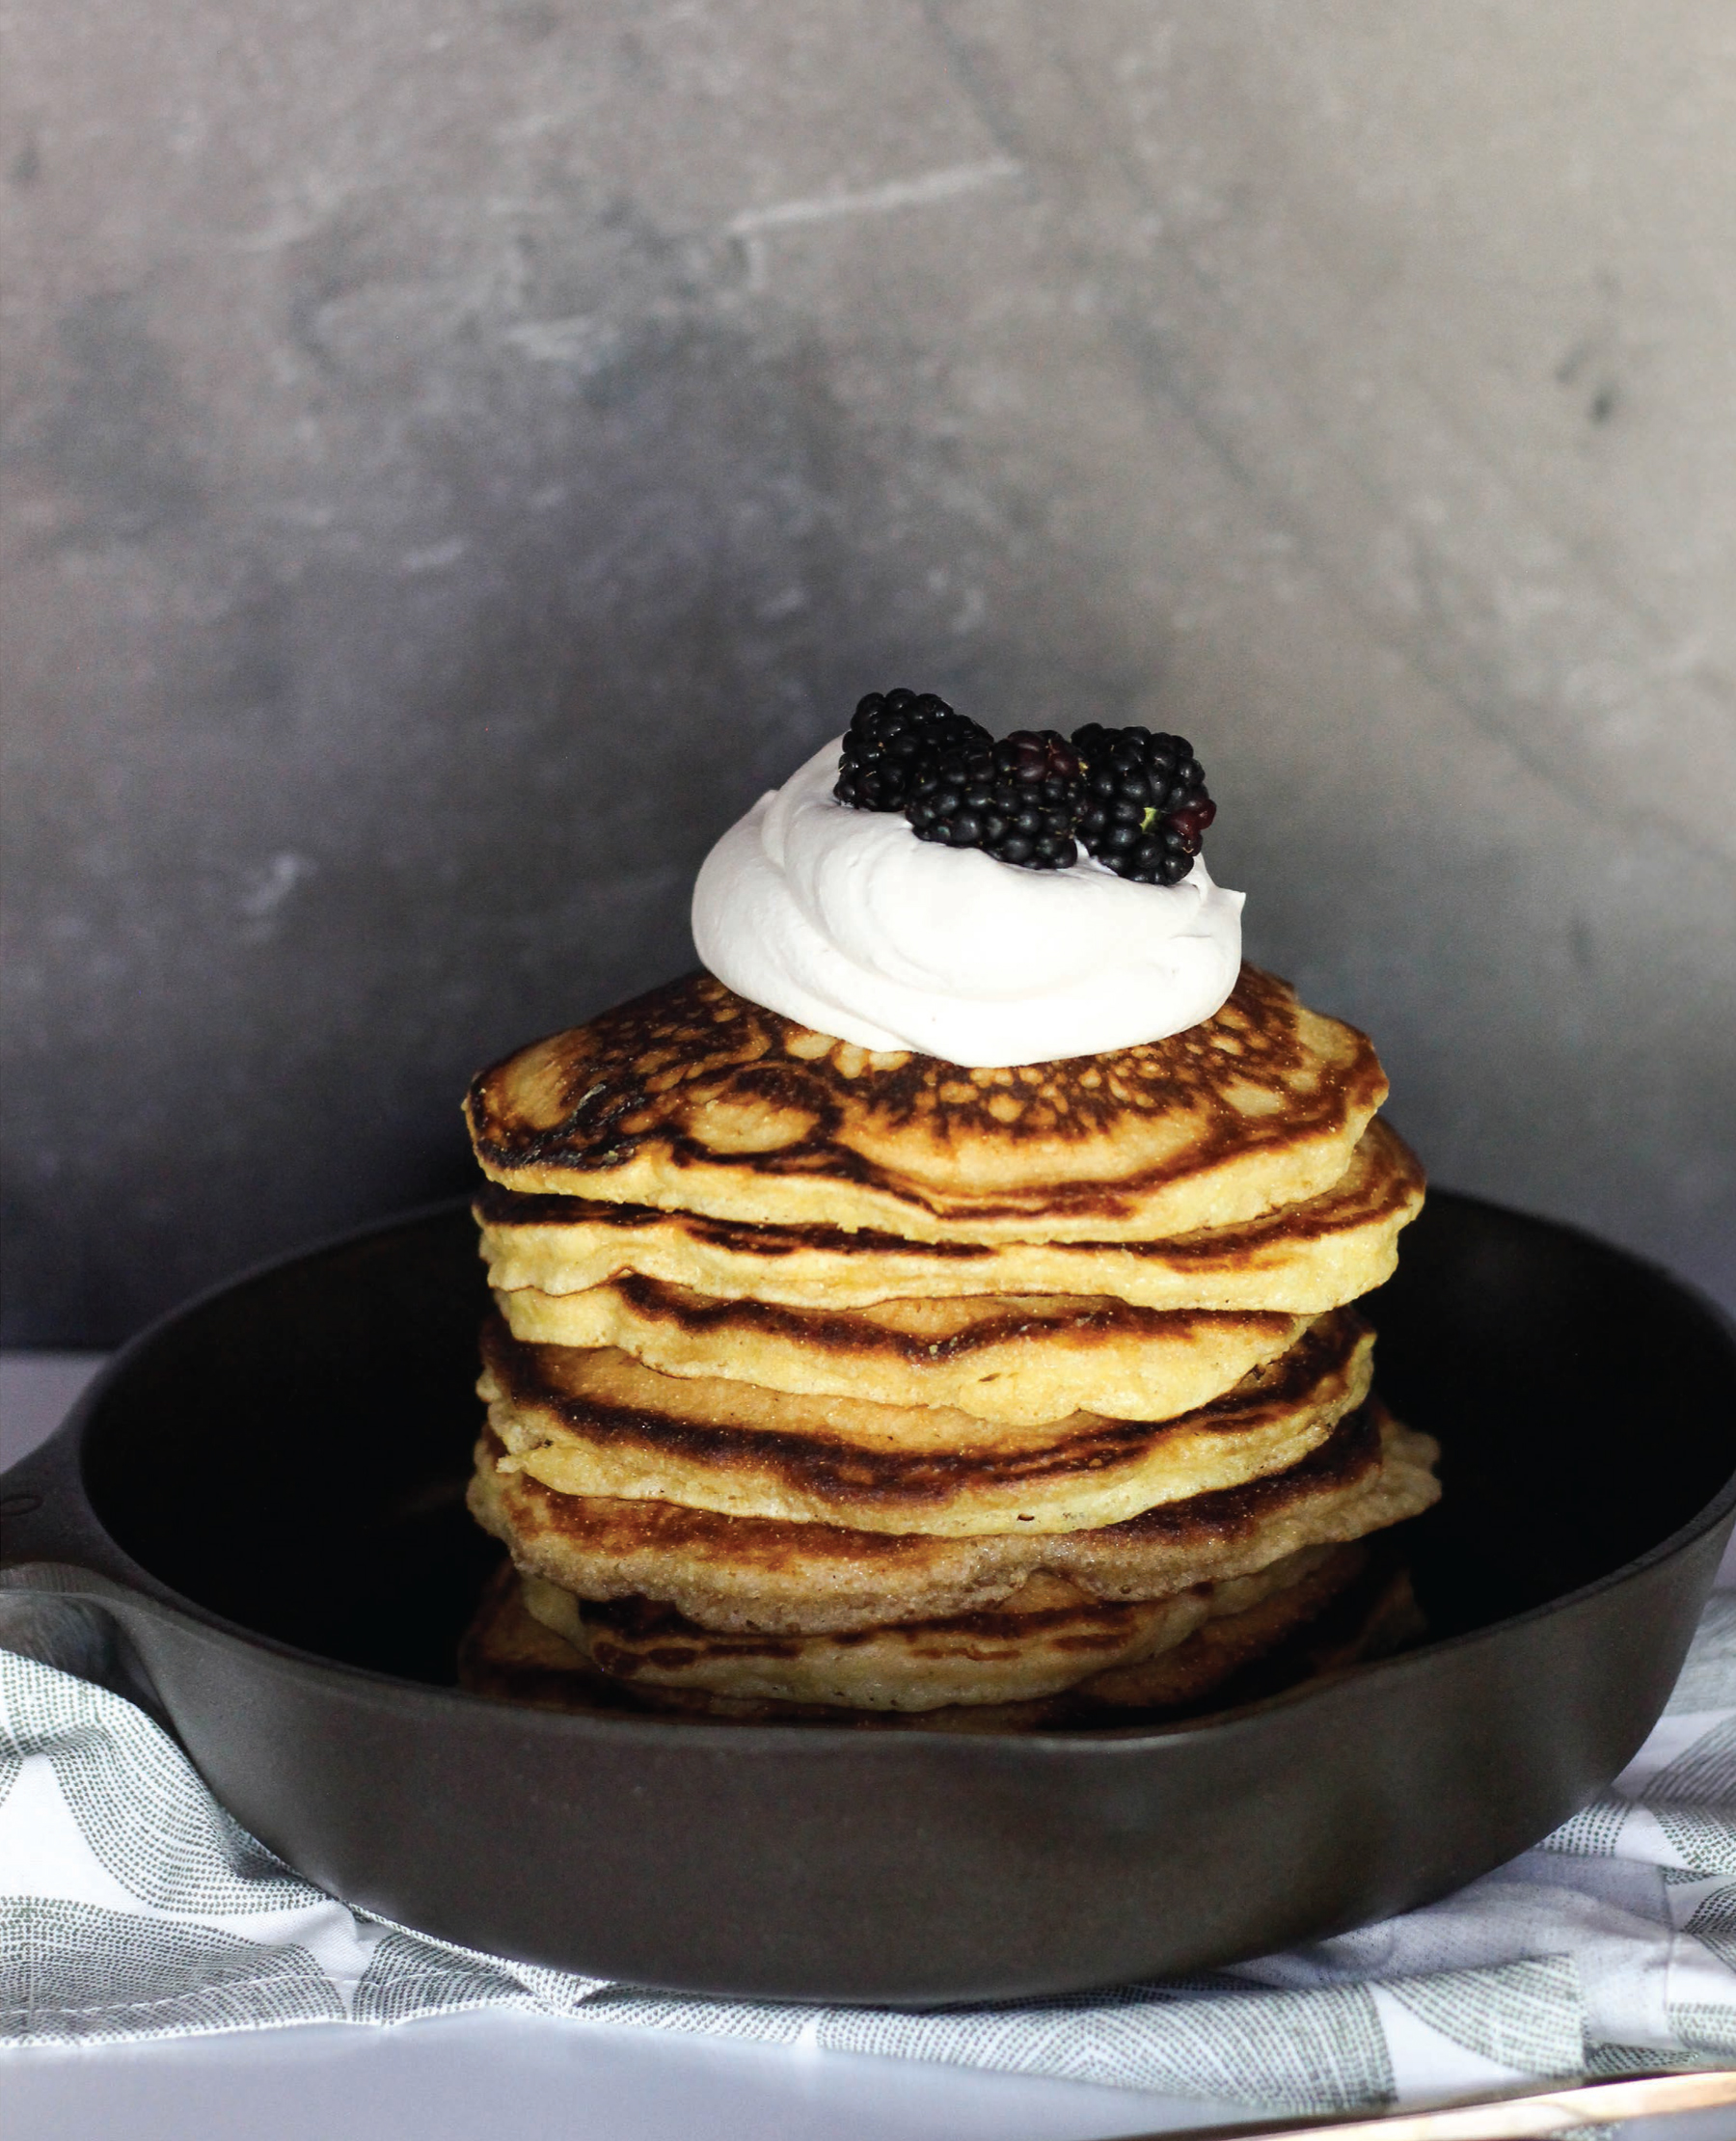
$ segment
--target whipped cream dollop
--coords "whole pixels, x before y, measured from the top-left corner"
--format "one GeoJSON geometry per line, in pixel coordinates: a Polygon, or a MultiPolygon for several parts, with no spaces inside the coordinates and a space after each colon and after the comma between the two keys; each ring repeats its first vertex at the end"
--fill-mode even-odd
{"type": "Polygon", "coordinates": [[[1217,887],[1201,857],[1175,886],[1134,884],[1088,857],[1063,872],[1037,872],[917,839],[902,814],[854,810],[833,799],[841,739],[825,745],[778,790],[764,796],[713,848],[695,881],[692,931],[702,962],[736,993],[809,1027],[873,1050],[914,1050],[969,1067],[1007,1067],[1100,1052],[1165,1037],[1208,1018],[1229,997],[1240,967],[1242,894],[1217,887]]]}

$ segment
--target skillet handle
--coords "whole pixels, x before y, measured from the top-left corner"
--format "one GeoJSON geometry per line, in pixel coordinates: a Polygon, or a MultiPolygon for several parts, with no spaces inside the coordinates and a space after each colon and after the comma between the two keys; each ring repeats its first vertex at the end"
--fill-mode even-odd
{"type": "Polygon", "coordinates": [[[151,1595],[150,1581],[109,1537],[91,1507],[81,1477],[81,1405],[59,1431],[0,1477],[0,1646],[112,1689],[141,1707],[168,1731],[175,1731],[133,1635],[161,1609],[151,1595]]]}
{"type": "MultiPolygon", "coordinates": [[[[137,1591],[142,1573],[107,1534],[91,1507],[80,1472],[81,1406],[57,1432],[0,1477],[0,1578],[7,1587],[65,1591],[85,1587],[68,1581],[84,1573],[137,1591]],[[39,1567],[42,1581],[30,1580],[39,1567]]],[[[108,1590],[101,1582],[89,1587],[97,1594],[108,1590]]]]}

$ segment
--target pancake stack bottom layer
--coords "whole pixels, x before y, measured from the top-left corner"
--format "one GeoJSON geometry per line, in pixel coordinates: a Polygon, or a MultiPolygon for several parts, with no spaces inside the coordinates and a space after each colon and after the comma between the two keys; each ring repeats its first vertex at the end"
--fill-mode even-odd
{"type": "Polygon", "coordinates": [[[1216,1016],[1162,1043],[1019,1070],[976,1071],[907,1052],[877,1055],[796,1025],[696,975],[520,1052],[475,1081],[466,1112],[487,1183],[475,1206],[497,1307],[482,1336],[484,1427],[469,1505],[511,1553],[466,1640],[460,1678],[475,1691],[560,1707],[641,1707],[703,1716],[1004,1729],[1175,1714],[1389,1647],[1412,1631],[1403,1576],[1377,1537],[1436,1500],[1435,1445],[1393,1421],[1372,1392],[1373,1336],[1351,1304],[1388,1276],[1424,1190],[1416,1160],[1375,1116],[1387,1084],[1365,1038],[1300,1006],[1286,986],[1249,967],[1216,1016]]]}

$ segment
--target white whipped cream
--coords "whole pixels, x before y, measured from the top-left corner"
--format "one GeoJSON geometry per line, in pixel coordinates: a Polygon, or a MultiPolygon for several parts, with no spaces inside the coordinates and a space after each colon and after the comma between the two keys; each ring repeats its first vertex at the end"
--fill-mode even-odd
{"type": "Polygon", "coordinates": [[[858,811],[833,799],[841,739],[825,745],[776,792],[767,794],[716,844],[699,871],[692,903],[692,930],[701,962],[736,993],[809,1027],[873,1050],[911,1049],[969,1067],[1009,1067],[1110,1050],[1172,1035],[1211,1016],[1229,997],[1240,967],[1242,894],[1216,886],[1202,857],[1176,886],[1136,885],[1087,857],[1064,872],[1036,872],[917,839],[902,814],[858,811]]]}

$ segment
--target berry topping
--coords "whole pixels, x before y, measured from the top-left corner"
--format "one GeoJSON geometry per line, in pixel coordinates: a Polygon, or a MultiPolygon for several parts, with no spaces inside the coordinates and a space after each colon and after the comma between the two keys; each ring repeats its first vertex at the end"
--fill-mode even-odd
{"type": "Polygon", "coordinates": [[[1112,729],[1094,722],[1073,731],[1072,743],[1083,768],[1084,805],[1075,828],[1085,849],[1118,875],[1143,882],[1174,884],[1186,876],[1217,809],[1206,789],[1204,772],[1187,739],[1140,727],[1112,729]]]}
{"type": "Polygon", "coordinates": [[[975,848],[1005,863],[1047,871],[1067,868],[1077,860],[1079,846],[1126,880],[1174,885],[1186,876],[1217,811],[1187,739],[1149,729],[1085,724],[1067,738],[1055,730],[1017,731],[1000,740],[932,693],[898,689],[861,698],[843,743],[834,796],[855,809],[903,812],[920,839],[960,848],[975,848]]]}
{"type": "Polygon", "coordinates": [[[841,750],[839,777],[833,792],[840,801],[856,808],[889,812],[903,808],[911,790],[912,775],[918,759],[970,747],[990,747],[990,733],[970,718],[960,716],[939,696],[900,688],[884,693],[869,692],[859,701],[841,750]]]}
{"type": "Polygon", "coordinates": [[[1064,869],[1078,859],[1072,830],[1086,800],[1077,752],[1058,731],[1018,731],[993,744],[987,738],[919,757],[904,811],[919,838],[961,848],[977,848],[998,860],[1033,869],[1064,869]]]}

